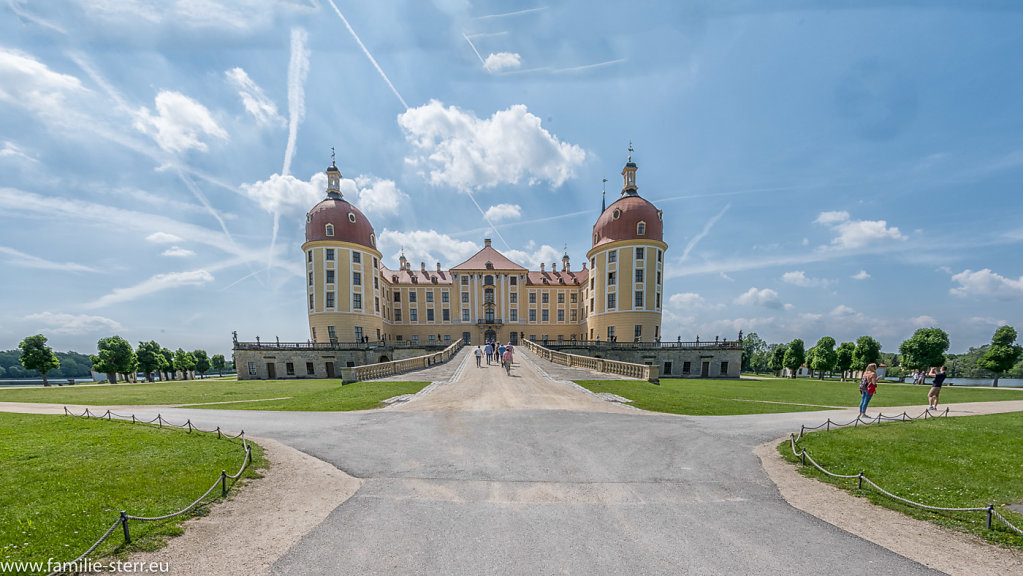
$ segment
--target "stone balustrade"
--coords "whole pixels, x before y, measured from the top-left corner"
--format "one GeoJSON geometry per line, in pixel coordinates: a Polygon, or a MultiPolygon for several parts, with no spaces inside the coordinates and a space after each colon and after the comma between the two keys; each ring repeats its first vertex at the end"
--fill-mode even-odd
{"type": "Polygon", "coordinates": [[[539,356],[555,363],[570,367],[578,367],[605,373],[614,374],[626,377],[645,380],[655,383],[659,382],[659,367],[655,366],[618,361],[553,351],[529,340],[524,341],[527,348],[539,356]]]}
{"type": "Polygon", "coordinates": [[[460,338],[442,351],[407,359],[345,368],[341,369],[343,384],[374,379],[426,368],[447,361],[459,351],[464,344],[461,338],[460,338]]]}

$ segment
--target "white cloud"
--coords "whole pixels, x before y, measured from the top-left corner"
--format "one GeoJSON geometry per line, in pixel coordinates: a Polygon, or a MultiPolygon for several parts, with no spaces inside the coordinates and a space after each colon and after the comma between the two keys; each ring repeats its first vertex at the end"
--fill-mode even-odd
{"type": "Polygon", "coordinates": [[[671,295],[668,300],[669,305],[676,308],[690,308],[705,305],[705,299],[697,293],[686,292],[688,293],[679,293],[671,295]]]}
{"type": "Polygon", "coordinates": [[[276,105],[248,75],[244,69],[237,67],[224,72],[229,81],[237,90],[246,111],[253,116],[260,126],[285,126],[285,120],[278,112],[276,105]]]}
{"type": "Polygon", "coordinates": [[[541,119],[527,111],[526,105],[514,105],[507,109],[495,112],[490,118],[481,119],[471,112],[461,110],[453,106],[446,107],[439,101],[431,100],[428,104],[410,109],[398,116],[398,122],[406,134],[406,138],[417,151],[417,156],[405,158],[411,164],[429,170],[429,182],[434,185],[445,185],[466,190],[516,183],[525,178],[530,185],[546,181],[556,188],[573,176],[586,156],[581,147],[562,142],[541,126],[541,119]]]}
{"type": "Polygon", "coordinates": [[[208,109],[194,100],[176,91],[161,90],[155,98],[156,115],[144,106],[135,113],[136,117],[135,127],[141,132],[151,136],[163,150],[173,153],[183,152],[192,149],[205,151],[209,148],[203,138],[207,136],[228,140],[228,133],[219,126],[208,109]]]}
{"type": "Polygon", "coordinates": [[[162,274],[158,274],[138,284],[125,288],[116,288],[109,294],[105,295],[93,302],[86,304],[85,308],[101,308],[120,303],[134,300],[147,295],[166,290],[187,286],[201,286],[213,281],[214,277],[207,270],[199,269],[190,271],[162,274]]]}
{"type": "Polygon", "coordinates": [[[12,265],[26,268],[50,270],[78,272],[98,272],[95,268],[75,263],[67,262],[57,262],[48,260],[22,252],[12,248],[4,246],[0,246],[0,255],[6,255],[5,263],[12,265]]]}
{"type": "Polygon", "coordinates": [[[989,297],[999,300],[1013,300],[1023,298],[1023,275],[1018,279],[1006,278],[986,268],[975,272],[969,269],[952,276],[952,280],[960,285],[951,289],[949,293],[961,297],[989,297]]]}
{"type": "Polygon", "coordinates": [[[501,251],[504,255],[513,261],[531,270],[538,270],[541,264],[547,266],[553,264],[555,269],[560,270],[561,260],[563,253],[552,246],[544,244],[538,247],[532,241],[527,245],[525,250],[515,249],[501,251]]]}
{"type": "Polygon", "coordinates": [[[272,214],[295,215],[305,213],[325,197],[324,192],[326,188],[326,175],[322,173],[316,173],[307,181],[300,180],[290,175],[272,174],[269,179],[249,184],[243,183],[240,187],[242,193],[259,204],[263,209],[272,214]]]}
{"type": "Polygon", "coordinates": [[[357,176],[353,181],[348,179],[342,180],[342,192],[345,198],[367,214],[396,214],[411,201],[409,196],[398,189],[395,182],[389,179],[379,179],[372,176],[357,176]]]}
{"type": "Polygon", "coordinates": [[[938,323],[936,319],[930,316],[926,315],[922,315],[910,319],[909,321],[911,326],[914,328],[928,328],[937,326],[938,323]]]}
{"type": "Polygon", "coordinates": [[[176,235],[164,232],[154,232],[146,237],[146,240],[153,243],[162,244],[166,244],[182,242],[182,238],[176,235]]]}
{"type": "Polygon", "coordinates": [[[64,112],[67,97],[75,94],[87,92],[77,77],[56,72],[30,55],[16,50],[0,49],[0,101],[6,101],[16,106],[20,106],[48,117],[54,117],[64,112]]]}
{"type": "Polygon", "coordinates": [[[796,286],[807,287],[814,286],[818,279],[808,278],[803,271],[793,271],[791,272],[787,272],[782,275],[782,281],[796,286]]]}
{"type": "Polygon", "coordinates": [[[768,289],[763,289],[759,290],[752,286],[748,291],[737,297],[734,302],[740,305],[758,305],[770,308],[783,308],[783,304],[780,300],[779,295],[774,290],[768,289]]]}
{"type": "Polygon", "coordinates": [[[485,218],[491,222],[498,222],[504,220],[509,220],[521,218],[521,206],[503,203],[488,208],[485,213],[485,218]]]}
{"type": "Polygon", "coordinates": [[[485,70],[491,73],[497,73],[507,69],[518,69],[521,65],[521,59],[518,53],[499,52],[489,54],[483,65],[485,70]]]}
{"type": "Polygon", "coordinates": [[[22,148],[13,142],[9,141],[4,141],[2,147],[0,147],[0,158],[18,158],[32,162],[37,162],[37,160],[28,155],[22,148]]]}
{"type": "Polygon", "coordinates": [[[193,250],[182,248],[178,246],[173,246],[162,253],[163,256],[172,257],[190,257],[196,255],[196,254],[193,250]]]}
{"type": "Polygon", "coordinates": [[[45,312],[26,316],[23,320],[38,323],[41,331],[53,334],[64,335],[80,335],[105,332],[115,332],[122,329],[121,324],[114,320],[102,316],[86,315],[76,315],[61,313],[45,312]]]}
{"type": "Polygon", "coordinates": [[[480,247],[473,242],[457,240],[445,234],[441,234],[433,230],[426,231],[420,230],[405,232],[393,231],[386,229],[379,234],[378,243],[379,248],[384,256],[391,255],[396,262],[402,250],[414,268],[418,268],[418,262],[425,262],[428,269],[435,269],[435,263],[440,261],[444,270],[460,263],[479,251],[480,247]]]}
{"type": "Polygon", "coordinates": [[[830,313],[830,315],[836,317],[843,317],[856,316],[857,312],[852,308],[846,305],[837,305],[830,313]]]}
{"type": "Polygon", "coordinates": [[[865,270],[861,270],[850,278],[858,280],[863,280],[871,278],[871,275],[865,270]]]}
{"type": "Polygon", "coordinates": [[[870,221],[866,220],[852,220],[848,212],[842,211],[833,211],[829,212],[822,212],[814,222],[830,227],[838,234],[831,242],[831,248],[838,249],[855,249],[876,243],[891,240],[905,240],[906,238],[897,227],[888,227],[885,220],[870,221]]]}
{"type": "Polygon", "coordinates": [[[283,1],[251,0],[232,0],[228,3],[221,0],[171,0],[156,2],[149,0],[76,0],[88,18],[105,21],[105,25],[115,24],[136,27],[140,24],[160,24],[196,28],[212,28],[235,32],[267,27],[296,13],[307,14],[319,9],[316,2],[306,3],[283,1]]]}

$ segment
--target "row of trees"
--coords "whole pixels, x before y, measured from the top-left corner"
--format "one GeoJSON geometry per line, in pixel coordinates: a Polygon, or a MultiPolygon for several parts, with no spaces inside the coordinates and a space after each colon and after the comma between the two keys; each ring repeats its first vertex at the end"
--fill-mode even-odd
{"type": "MultiPolygon", "coordinates": [[[[755,333],[751,333],[743,339],[743,369],[759,373],[768,369],[778,373],[787,367],[793,376],[804,365],[823,380],[824,372],[840,371],[843,382],[850,371],[863,371],[868,364],[886,362],[891,368],[888,375],[903,376],[906,370],[919,371],[942,365],[950,365],[959,357],[946,355],[949,345],[949,334],[938,328],[918,329],[912,337],[900,344],[899,356],[882,354],[879,342],[869,336],[862,336],[855,343],[847,342],[839,344],[830,336],[823,337],[807,351],[802,339],[795,339],[787,344],[768,344],[755,333]]],[[[1013,372],[1018,365],[1023,369],[1023,347],[1015,343],[1018,335],[1012,326],[1002,326],[994,333],[991,343],[975,354],[973,348],[968,355],[974,355],[974,365],[992,375],[996,387],[1000,375],[1013,372]]]]}
{"type": "MultiPolygon", "coordinates": [[[[100,339],[97,344],[98,353],[88,357],[93,371],[106,374],[109,381],[115,383],[119,373],[124,380],[133,380],[140,369],[151,383],[158,373],[163,380],[173,380],[179,371],[184,379],[189,379],[189,374],[196,373],[202,375],[214,369],[221,373],[227,364],[225,357],[219,354],[210,357],[205,350],[200,349],[188,352],[180,348],[173,352],[154,341],[140,342],[135,350],[129,343],[118,335],[100,339]]],[[[38,371],[42,376],[44,385],[48,385],[48,374],[60,368],[60,359],[46,343],[47,339],[42,334],[26,337],[19,345],[21,352],[19,360],[24,369],[38,371]]]]}
{"type": "MultiPolygon", "coordinates": [[[[48,372],[50,378],[73,378],[90,377],[91,362],[88,355],[72,352],[55,352],[59,362],[59,367],[48,372]]],[[[40,374],[34,370],[26,370],[20,361],[22,350],[17,349],[0,351],[0,379],[31,378],[39,378],[40,374]]]]}

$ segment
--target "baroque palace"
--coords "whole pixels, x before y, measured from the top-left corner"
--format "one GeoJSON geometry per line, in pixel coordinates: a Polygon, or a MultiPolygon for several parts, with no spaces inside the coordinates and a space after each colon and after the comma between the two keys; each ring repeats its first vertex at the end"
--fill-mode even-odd
{"type": "Polygon", "coordinates": [[[481,251],[445,271],[438,262],[433,268],[422,262],[415,268],[402,254],[397,271],[384,266],[372,224],[358,208],[343,198],[340,188],[342,174],[334,162],[327,169],[327,197],[310,210],[306,218],[306,241],[302,247],[307,279],[309,343],[240,343],[235,339],[235,359],[240,378],[336,377],[340,368],[407,358],[460,340],[474,346],[488,341],[517,343],[526,338],[557,348],[580,348],[580,353],[650,364],[663,364],[662,375],[738,377],[741,349],[736,342],[697,343],[689,360],[671,359],[694,347],[661,342],[664,255],[668,247],[663,240],[663,213],[639,194],[630,146],[630,156],[622,171],[623,185],[619,199],[604,206],[592,229],[592,245],[582,265],[573,269],[567,251],[559,262],[532,271],[508,259],[485,238],[481,251]],[[715,351],[725,361],[711,362],[715,351]]]}

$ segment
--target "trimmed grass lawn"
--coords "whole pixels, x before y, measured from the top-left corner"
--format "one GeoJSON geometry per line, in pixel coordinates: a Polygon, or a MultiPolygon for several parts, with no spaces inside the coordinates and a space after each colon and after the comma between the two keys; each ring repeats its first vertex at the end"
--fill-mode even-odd
{"type": "Polygon", "coordinates": [[[382,400],[405,394],[414,394],[426,386],[429,382],[359,382],[342,386],[337,379],[284,380],[270,381],[232,381],[203,379],[199,380],[128,384],[20,389],[0,389],[0,402],[26,402],[93,405],[186,405],[216,402],[233,402],[198,407],[202,408],[297,411],[344,411],[370,409],[382,406],[382,400]],[[284,398],[289,399],[254,402],[254,400],[284,398]]]}
{"type": "MultiPolygon", "coordinates": [[[[730,380],[688,379],[662,379],[659,385],[641,381],[577,381],[581,385],[594,392],[608,392],[633,400],[632,406],[646,410],[687,415],[733,415],[823,410],[832,407],[855,407],[859,405],[858,381],[837,382],[806,379],[730,380]]],[[[922,410],[927,406],[928,386],[882,383],[871,402],[868,414],[878,407],[910,406],[922,410]]],[[[941,402],[966,402],[1012,400],[1023,400],[1023,389],[984,389],[945,387],[941,394],[941,402]]]]}
{"type": "MultiPolygon", "coordinates": [[[[221,469],[236,474],[245,456],[240,443],[221,439],[215,435],[115,421],[73,417],[0,413],[0,561],[65,561],[71,561],[91,546],[117,519],[121,510],[137,516],[158,516],[182,509],[204,493],[219,477],[221,469]]],[[[177,519],[155,522],[128,522],[133,542],[126,546],[120,527],[91,558],[159,548],[166,537],[181,533],[180,522],[189,515],[177,519]]],[[[253,444],[253,463],[242,477],[259,477],[253,470],[266,465],[259,447],[253,444]]],[[[199,514],[204,513],[205,504],[196,508],[199,514]]],[[[209,499],[220,496],[216,489],[209,499]]]]}
{"type": "MultiPolygon", "coordinates": [[[[1023,528],[1023,516],[1001,506],[1023,503],[1023,458],[1023,412],[994,415],[930,419],[917,421],[888,423],[806,434],[797,446],[805,449],[819,463],[833,473],[855,474],[861,471],[880,486],[896,495],[924,504],[942,507],[983,507],[993,503],[1001,514],[1018,527],[1023,528]]],[[[980,536],[992,542],[1023,549],[1023,537],[1012,532],[994,518],[991,531],[985,528],[986,514],[981,512],[964,513],[934,512],[910,507],[882,495],[870,487],[858,491],[856,480],[831,479],[809,465],[800,469],[801,473],[834,484],[875,503],[923,520],[980,536]]],[[[788,461],[797,462],[787,441],[777,448],[788,461]]]]}

